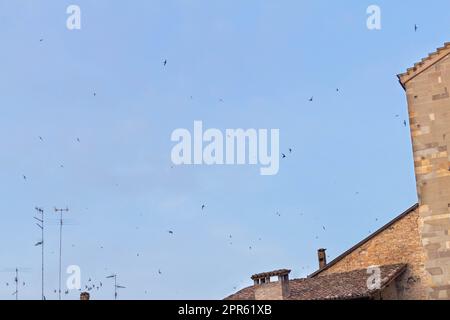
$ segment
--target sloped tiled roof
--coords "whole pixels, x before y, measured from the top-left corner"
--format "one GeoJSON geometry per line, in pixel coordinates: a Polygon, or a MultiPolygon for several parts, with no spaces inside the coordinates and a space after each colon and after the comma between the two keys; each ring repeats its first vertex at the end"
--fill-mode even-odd
{"type": "MultiPolygon", "coordinates": [[[[290,281],[290,295],[287,300],[338,300],[361,299],[370,299],[378,290],[373,291],[368,289],[367,282],[369,275],[365,269],[342,273],[337,273],[314,278],[296,279],[290,281]]],[[[393,265],[380,266],[381,274],[381,289],[383,289],[399,276],[406,268],[406,264],[397,264],[393,265]]],[[[226,298],[225,300],[255,300],[255,286],[250,286],[226,298]]]]}
{"type": "Polygon", "coordinates": [[[450,42],[444,43],[444,47],[438,48],[435,52],[431,53],[426,57],[412,67],[406,70],[407,72],[397,75],[404,89],[407,82],[414,78],[418,75],[449,55],[450,53],[450,42]]]}

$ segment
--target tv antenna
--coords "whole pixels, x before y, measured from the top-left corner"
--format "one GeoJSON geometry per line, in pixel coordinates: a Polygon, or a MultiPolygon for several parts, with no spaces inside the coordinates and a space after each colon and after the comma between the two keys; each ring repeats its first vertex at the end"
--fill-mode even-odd
{"type": "Polygon", "coordinates": [[[112,277],[114,280],[114,300],[118,300],[117,299],[118,294],[117,289],[125,289],[126,287],[119,285],[117,285],[117,274],[114,274],[105,278],[111,279],[112,277]]]}
{"type": "Polygon", "coordinates": [[[38,221],[36,224],[41,230],[41,241],[37,242],[34,246],[41,246],[41,299],[45,301],[44,288],[44,210],[41,208],[36,207],[35,209],[38,215],[40,215],[40,218],[36,217],[33,218],[38,221]]]}
{"type": "Polygon", "coordinates": [[[62,239],[63,219],[63,213],[67,213],[69,210],[68,208],[62,209],[61,209],[55,207],[54,209],[57,214],[59,213],[60,215],[59,223],[60,227],[60,231],[59,250],[59,290],[58,292],[59,300],[61,300],[61,293],[62,273],[62,239]]]}
{"type": "MultiPolygon", "coordinates": [[[[22,268],[17,267],[9,269],[4,269],[0,272],[14,273],[14,282],[15,290],[12,294],[14,297],[15,295],[15,300],[19,300],[19,293],[20,283],[19,272],[25,272],[31,269],[26,268],[22,268]]],[[[22,286],[25,286],[25,282],[24,283],[23,281],[22,286]]]]}

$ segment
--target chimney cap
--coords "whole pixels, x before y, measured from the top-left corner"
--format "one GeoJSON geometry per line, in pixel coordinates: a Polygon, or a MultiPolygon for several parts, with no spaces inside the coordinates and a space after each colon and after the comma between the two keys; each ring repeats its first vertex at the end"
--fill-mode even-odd
{"type": "Polygon", "coordinates": [[[285,276],[290,274],[291,270],[285,269],[279,269],[281,270],[276,270],[274,271],[257,274],[253,275],[251,278],[252,280],[263,279],[270,277],[279,276],[285,276]]]}

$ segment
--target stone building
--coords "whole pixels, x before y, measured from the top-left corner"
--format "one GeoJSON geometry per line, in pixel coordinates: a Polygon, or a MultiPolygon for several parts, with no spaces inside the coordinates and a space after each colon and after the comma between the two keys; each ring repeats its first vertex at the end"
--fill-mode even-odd
{"type": "Polygon", "coordinates": [[[289,279],[290,270],[281,270],[253,275],[254,285],[225,298],[231,300],[288,300],[371,299],[450,299],[450,158],[448,152],[450,145],[450,97],[449,93],[450,79],[450,42],[397,77],[406,92],[413,148],[413,154],[419,203],[409,209],[371,235],[330,262],[326,261],[325,248],[318,251],[319,269],[305,279],[289,279]]]}

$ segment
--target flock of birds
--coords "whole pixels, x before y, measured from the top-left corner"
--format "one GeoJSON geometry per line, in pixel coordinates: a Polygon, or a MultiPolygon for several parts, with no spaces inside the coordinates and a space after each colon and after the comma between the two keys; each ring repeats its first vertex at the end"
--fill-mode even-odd
{"type": "MultiPolygon", "coordinates": [[[[89,277],[88,282],[84,287],[79,289],[79,291],[85,290],[89,292],[96,290],[98,291],[103,288],[103,284],[101,281],[95,282],[89,277]]],[[[292,147],[287,149],[287,153],[281,153],[282,159],[285,159],[294,152],[292,147]]],[[[228,236],[230,246],[233,245],[233,235],[228,236]]],[[[316,97],[312,96],[307,100],[311,103],[315,102],[315,98],[316,97]]],[[[201,207],[201,211],[206,210],[207,205],[202,203],[201,207]]],[[[164,59],[162,63],[165,68],[168,64],[168,60],[164,59]]],[[[175,232],[172,230],[168,230],[168,235],[174,236],[175,232]]],[[[28,179],[27,175],[23,174],[22,176],[23,180],[27,181],[28,179]]],[[[419,28],[416,23],[414,26],[414,31],[417,32],[419,28]]],[[[81,143],[80,137],[76,137],[75,140],[77,143],[81,143]]],[[[38,139],[42,142],[44,142],[44,138],[42,136],[38,136],[38,139]]],[[[35,246],[40,246],[44,242],[40,241],[35,244],[35,246]]],[[[404,127],[407,127],[408,123],[405,119],[403,122],[404,127]]],[[[281,217],[281,213],[277,210],[276,215],[277,217],[281,217]]],[[[157,270],[158,275],[163,275],[161,269],[157,270]]],[[[63,294],[67,295],[69,294],[69,290],[65,290],[63,294]]],[[[92,96],[96,97],[98,93],[94,91],[92,96]]],[[[59,292],[57,289],[52,290],[55,294],[59,292]]],[[[39,42],[44,42],[44,38],[40,38],[39,42]]],[[[10,282],[6,282],[6,287],[10,286],[10,282]]],[[[221,97],[218,102],[225,102],[221,97]]],[[[336,92],[339,93],[340,89],[336,87],[336,92]]],[[[254,246],[249,246],[248,249],[252,250],[254,246]]],[[[64,168],[64,164],[60,164],[60,168],[64,168]]],[[[22,286],[26,286],[26,283],[22,281],[22,286]]],[[[326,231],[326,227],[322,226],[323,231],[326,231]]],[[[396,118],[400,117],[397,113],[395,116],[396,118]]],[[[237,289],[237,287],[233,287],[233,291],[237,289]]],[[[354,194],[359,195],[359,191],[354,194]]],[[[319,239],[319,235],[314,238],[319,239]]],[[[262,241],[262,237],[257,240],[262,241]]],[[[73,243],[71,247],[76,247],[73,243]]],[[[137,257],[141,256],[137,252],[137,257]]],[[[190,96],[190,99],[193,99],[193,96],[190,96]]],[[[146,295],[148,291],[146,289],[145,293],[146,295]]],[[[105,247],[101,246],[100,248],[102,249],[105,247]]],[[[305,271],[305,267],[301,268],[305,271]]],[[[379,218],[376,218],[377,223],[379,218]]],[[[124,286],[119,288],[125,288],[124,286]]],[[[306,267],[309,269],[309,266],[306,267]]]]}

